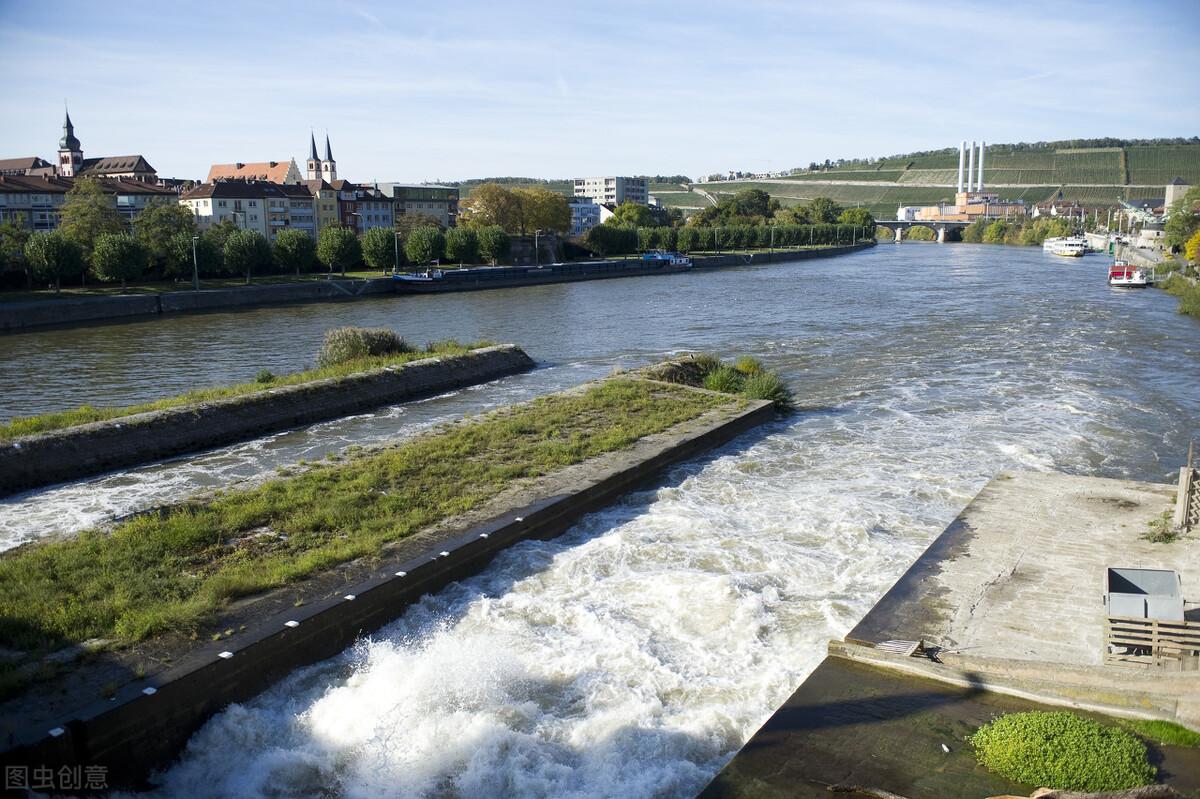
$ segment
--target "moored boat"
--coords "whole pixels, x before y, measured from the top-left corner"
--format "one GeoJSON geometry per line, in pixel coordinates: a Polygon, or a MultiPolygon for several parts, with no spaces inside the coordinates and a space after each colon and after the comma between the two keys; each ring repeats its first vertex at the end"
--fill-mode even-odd
{"type": "Polygon", "coordinates": [[[1144,288],[1149,284],[1145,271],[1122,260],[1116,260],[1109,269],[1108,285],[1115,287],[1129,287],[1144,288]]]}
{"type": "Polygon", "coordinates": [[[1057,255],[1068,257],[1082,257],[1088,250],[1087,240],[1082,237],[1072,236],[1070,237],[1059,237],[1046,239],[1043,244],[1044,251],[1057,255]]]}

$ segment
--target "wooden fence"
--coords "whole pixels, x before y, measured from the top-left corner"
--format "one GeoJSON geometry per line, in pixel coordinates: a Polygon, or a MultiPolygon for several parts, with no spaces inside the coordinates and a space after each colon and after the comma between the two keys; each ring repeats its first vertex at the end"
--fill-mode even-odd
{"type": "Polygon", "coordinates": [[[1115,665],[1141,665],[1168,671],[1200,671],[1200,621],[1176,621],[1131,617],[1107,617],[1105,624],[1105,650],[1104,663],[1115,665]]]}

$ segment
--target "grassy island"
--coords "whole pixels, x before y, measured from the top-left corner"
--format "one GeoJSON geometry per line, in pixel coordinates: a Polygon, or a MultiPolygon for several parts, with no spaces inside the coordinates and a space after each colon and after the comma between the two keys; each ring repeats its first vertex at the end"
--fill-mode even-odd
{"type": "Polygon", "coordinates": [[[626,448],[644,436],[664,431],[715,408],[735,406],[744,401],[734,396],[630,377],[615,377],[579,391],[553,395],[455,424],[392,447],[317,466],[246,489],[223,492],[208,501],[187,503],[63,540],[33,543],[0,556],[0,646],[32,655],[95,638],[126,644],[166,631],[193,631],[230,600],[287,584],[349,560],[380,555],[388,544],[476,507],[520,479],[540,476],[598,455],[626,448]]]}

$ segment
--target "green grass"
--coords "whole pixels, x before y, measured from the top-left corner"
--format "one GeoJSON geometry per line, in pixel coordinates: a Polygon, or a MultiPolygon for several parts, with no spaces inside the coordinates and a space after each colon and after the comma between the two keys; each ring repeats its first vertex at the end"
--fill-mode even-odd
{"type": "Polygon", "coordinates": [[[1107,791],[1124,789],[1154,783],[1157,771],[1148,761],[1146,745],[1123,729],[1107,726],[1068,712],[1032,712],[1005,714],[980,728],[969,740],[980,763],[991,771],[1014,781],[1037,787],[1085,791],[1107,791]]]}
{"type": "Polygon", "coordinates": [[[184,394],[126,407],[102,407],[84,406],[72,410],[27,417],[17,417],[0,426],[0,442],[7,441],[23,436],[63,429],[82,424],[119,418],[149,411],[169,409],[206,401],[245,395],[285,386],[297,385],[327,378],[342,377],[376,368],[401,364],[433,355],[460,355],[480,346],[487,346],[489,342],[463,344],[453,341],[432,343],[423,350],[382,356],[366,357],[280,376],[272,376],[269,381],[261,371],[254,381],[226,386],[194,390],[184,394]]]}
{"type": "Polygon", "coordinates": [[[1190,748],[1200,748],[1200,733],[1194,731],[1173,722],[1154,720],[1120,720],[1120,724],[1153,744],[1174,746],[1190,748]]]}
{"type": "Polygon", "coordinates": [[[577,394],[554,395],[436,431],[391,448],[270,481],[255,488],[218,494],[213,500],[136,517],[108,530],[94,529],[67,540],[34,543],[0,555],[0,646],[31,652],[95,638],[132,642],[165,631],[193,631],[231,599],[285,585],[345,561],[380,554],[386,545],[447,518],[475,508],[517,480],[542,475],[626,446],[737,399],[639,380],[613,378],[577,394]]]}
{"type": "Polygon", "coordinates": [[[778,411],[787,411],[794,408],[794,397],[789,387],[775,372],[765,369],[760,362],[750,356],[742,356],[729,366],[712,354],[697,354],[651,368],[646,372],[651,377],[669,382],[703,388],[707,390],[740,395],[751,399],[771,401],[778,411]]]}

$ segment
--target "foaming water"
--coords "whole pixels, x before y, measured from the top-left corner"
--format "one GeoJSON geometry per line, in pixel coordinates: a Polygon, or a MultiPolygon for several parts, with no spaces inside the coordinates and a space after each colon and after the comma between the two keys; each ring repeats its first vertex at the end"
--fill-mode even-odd
{"type": "MultiPolygon", "coordinates": [[[[578,377],[682,347],[758,354],[795,384],[802,410],[707,457],[678,467],[658,486],[588,517],[558,540],[515,545],[478,576],[426,597],[394,623],[335,658],[294,674],[254,701],[230,707],[199,731],[178,763],[159,777],[162,796],[680,797],[694,795],[821,658],[828,638],[842,636],[996,471],[1019,468],[1162,480],[1175,468],[1200,417],[1200,324],[1174,313],[1174,300],[1159,293],[1108,292],[1099,258],[1063,267],[1041,254],[1007,248],[901,245],[834,261],[665,279],[609,281],[527,300],[513,293],[529,335],[501,332],[556,364],[586,363],[578,377]]],[[[470,307],[466,320],[499,313],[491,298],[470,307]]]]}

